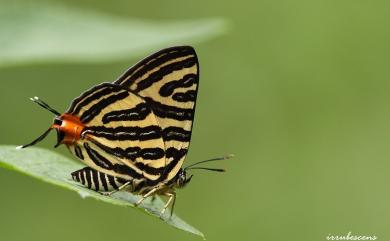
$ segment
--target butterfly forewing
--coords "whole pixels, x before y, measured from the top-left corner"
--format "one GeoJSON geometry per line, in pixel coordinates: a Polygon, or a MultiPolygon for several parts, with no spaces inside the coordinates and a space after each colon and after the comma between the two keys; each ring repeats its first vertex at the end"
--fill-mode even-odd
{"type": "Polygon", "coordinates": [[[96,170],[112,176],[128,179],[126,180],[147,178],[149,180],[157,180],[163,172],[166,165],[165,156],[165,146],[162,137],[162,130],[157,120],[148,103],[141,97],[120,86],[109,83],[104,83],[85,92],[73,101],[67,113],[73,116],[78,117],[85,126],[81,134],[82,138],[70,146],[70,150],[86,164],[96,170]]]}
{"type": "Polygon", "coordinates": [[[187,153],[190,141],[196,100],[199,76],[199,69],[197,57],[193,48],[188,46],[175,47],[162,50],[146,58],[128,70],[117,80],[114,83],[126,88],[140,96],[150,105],[153,112],[162,131],[162,138],[164,142],[167,165],[165,169],[163,179],[167,181],[171,180],[176,174],[181,167],[187,153]]]}

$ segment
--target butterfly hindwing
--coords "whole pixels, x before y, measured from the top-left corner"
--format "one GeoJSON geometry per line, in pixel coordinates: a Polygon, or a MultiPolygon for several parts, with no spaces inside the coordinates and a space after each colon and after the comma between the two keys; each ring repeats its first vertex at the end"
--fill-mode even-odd
{"type": "Polygon", "coordinates": [[[191,136],[199,78],[199,69],[197,56],[193,48],[188,46],[180,46],[162,50],[146,58],[128,70],[117,80],[114,83],[126,88],[144,98],[146,102],[150,104],[152,110],[162,130],[162,137],[164,141],[167,166],[164,173],[166,182],[174,177],[181,167],[187,153],[191,136]]]}
{"type": "Polygon", "coordinates": [[[85,92],[79,97],[74,100],[67,112],[67,114],[77,117],[85,126],[81,134],[81,139],[77,141],[69,147],[72,152],[87,165],[92,168],[103,173],[128,180],[133,179],[140,179],[157,180],[163,172],[166,165],[165,156],[165,146],[162,137],[162,130],[157,120],[148,103],[142,98],[122,87],[111,83],[103,83],[85,92]]]}
{"type": "Polygon", "coordinates": [[[119,187],[127,182],[127,180],[106,174],[102,172],[99,172],[89,167],[85,167],[72,173],[71,174],[73,180],[80,183],[81,184],[90,189],[92,189],[96,191],[105,192],[109,191],[118,190],[119,187]]]}

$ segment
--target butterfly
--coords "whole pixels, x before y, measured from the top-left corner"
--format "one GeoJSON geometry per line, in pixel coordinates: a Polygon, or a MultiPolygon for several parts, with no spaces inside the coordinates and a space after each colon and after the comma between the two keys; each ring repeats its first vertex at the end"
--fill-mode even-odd
{"type": "Polygon", "coordinates": [[[45,138],[53,128],[57,133],[57,143],[55,147],[64,144],[86,167],[71,173],[72,179],[88,188],[109,196],[120,189],[141,195],[136,205],[141,204],[146,198],[156,195],[166,196],[168,200],[161,211],[161,216],[172,203],[171,212],[172,213],[176,198],[176,189],[186,186],[194,175],[187,175],[187,170],[194,169],[200,169],[223,172],[223,169],[196,167],[201,163],[230,158],[231,156],[211,159],[195,163],[184,168],[182,166],[187,154],[191,138],[199,80],[199,64],[195,50],[189,46],[178,46],[161,50],[145,58],[130,68],[115,81],[102,83],[91,88],[72,101],[70,107],[62,114],[37,97],[30,99],[55,115],[53,123],[47,131],[30,143],[19,147],[24,148],[34,145],[45,138]]]}

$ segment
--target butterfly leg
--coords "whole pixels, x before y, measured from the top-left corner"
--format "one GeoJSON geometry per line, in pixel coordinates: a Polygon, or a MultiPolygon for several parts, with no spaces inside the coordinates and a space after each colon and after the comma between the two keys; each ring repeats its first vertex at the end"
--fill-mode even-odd
{"type": "Polygon", "coordinates": [[[118,187],[118,189],[110,191],[111,192],[98,192],[103,195],[108,196],[112,195],[112,194],[117,192],[123,189],[129,185],[132,184],[132,181],[129,181],[127,182],[122,185],[118,187]]]}
{"type": "Polygon", "coordinates": [[[148,192],[142,196],[142,198],[135,203],[135,206],[139,206],[145,199],[152,195],[156,193],[159,189],[158,187],[155,187],[148,192]]]}
{"type": "Polygon", "coordinates": [[[176,193],[174,193],[174,197],[171,207],[170,217],[171,215],[172,217],[174,210],[176,199],[176,193]]]}
{"type": "Polygon", "coordinates": [[[165,193],[164,195],[168,196],[169,198],[165,205],[164,204],[164,208],[163,208],[160,213],[161,217],[163,215],[170,204],[172,202],[171,210],[170,215],[171,216],[172,216],[175,203],[176,199],[176,193],[174,192],[172,193],[165,193]]]}

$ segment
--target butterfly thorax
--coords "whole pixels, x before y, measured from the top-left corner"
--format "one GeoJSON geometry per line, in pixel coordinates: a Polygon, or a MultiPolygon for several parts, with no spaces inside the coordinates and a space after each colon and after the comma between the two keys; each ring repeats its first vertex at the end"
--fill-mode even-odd
{"type": "Polygon", "coordinates": [[[72,115],[66,114],[62,114],[62,115],[55,118],[53,123],[52,128],[56,129],[57,133],[57,142],[56,146],[60,145],[61,144],[71,145],[77,141],[81,138],[81,134],[83,130],[85,127],[83,123],[81,122],[79,118],[72,115]]]}

